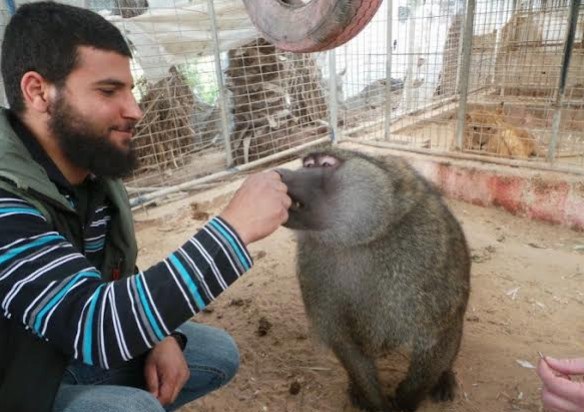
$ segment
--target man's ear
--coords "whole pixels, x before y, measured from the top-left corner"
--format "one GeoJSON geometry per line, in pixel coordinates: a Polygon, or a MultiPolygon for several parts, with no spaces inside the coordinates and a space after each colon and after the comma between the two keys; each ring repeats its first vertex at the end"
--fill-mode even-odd
{"type": "Polygon", "coordinates": [[[25,105],[28,109],[41,113],[46,113],[49,109],[50,101],[50,95],[54,87],[40,74],[34,71],[29,71],[22,77],[20,85],[25,105]]]}

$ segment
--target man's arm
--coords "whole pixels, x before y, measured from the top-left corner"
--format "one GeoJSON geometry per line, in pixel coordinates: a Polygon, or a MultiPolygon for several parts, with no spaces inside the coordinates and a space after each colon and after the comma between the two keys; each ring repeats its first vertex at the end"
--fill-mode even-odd
{"type": "MultiPolygon", "coordinates": [[[[60,348],[63,352],[87,363],[107,368],[141,354],[156,344],[194,314],[201,310],[251,267],[252,261],[240,237],[225,219],[215,217],[181,247],[147,270],[130,277],[112,282],[104,282],[99,272],[65,239],[51,229],[41,214],[30,204],[7,193],[0,193],[0,305],[3,315],[23,324],[35,334],[60,348]]],[[[263,233],[262,238],[278,227],[282,218],[280,208],[287,208],[289,199],[283,201],[279,208],[273,205],[281,201],[281,195],[273,195],[271,208],[279,217],[279,223],[274,225],[274,217],[266,218],[274,228],[263,233]]],[[[251,242],[259,238],[246,232],[251,242]]],[[[229,217],[238,221],[232,212],[229,217]]]]}

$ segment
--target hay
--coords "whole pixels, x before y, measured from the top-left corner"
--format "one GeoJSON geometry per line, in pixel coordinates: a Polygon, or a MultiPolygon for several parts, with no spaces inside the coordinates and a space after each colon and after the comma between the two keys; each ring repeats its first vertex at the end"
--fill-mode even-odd
{"type": "Polygon", "coordinates": [[[216,133],[210,127],[216,125],[211,120],[218,116],[218,112],[214,106],[207,105],[198,99],[193,93],[184,76],[173,66],[169,71],[169,75],[153,85],[141,84],[137,85],[147,90],[140,102],[140,106],[144,113],[143,117],[136,127],[136,132],[134,143],[140,163],[136,174],[154,170],[158,172],[183,166],[189,162],[191,155],[211,145],[216,133]]]}
{"type": "MultiPolygon", "coordinates": [[[[229,67],[226,71],[226,86],[231,95],[228,103],[229,121],[228,125],[234,163],[243,164],[323,136],[329,132],[327,107],[319,67],[312,56],[287,53],[278,51],[263,39],[259,39],[229,52],[229,67]]],[[[140,103],[144,116],[137,126],[134,144],[141,164],[135,174],[142,174],[146,172],[164,172],[187,165],[196,153],[213,146],[223,147],[223,126],[221,119],[220,99],[217,105],[209,105],[203,102],[193,93],[184,76],[176,67],[172,67],[167,77],[154,84],[137,84],[145,90],[140,103]]]]}
{"type": "Polygon", "coordinates": [[[459,13],[454,16],[454,17],[448,31],[447,37],[443,49],[443,53],[442,70],[439,76],[439,83],[434,92],[434,96],[448,97],[455,94],[457,85],[457,75],[459,54],[462,38],[463,16],[459,13]]]}
{"type": "Polygon", "coordinates": [[[233,160],[236,165],[246,163],[322,136],[328,132],[327,108],[321,84],[321,73],[313,57],[305,54],[295,54],[278,51],[264,39],[258,39],[243,46],[229,51],[229,66],[226,72],[226,86],[232,94],[232,104],[231,111],[234,123],[230,134],[233,160]]]}
{"type": "Polygon", "coordinates": [[[291,62],[292,68],[290,72],[291,74],[290,89],[292,112],[297,118],[300,124],[318,123],[323,120],[328,119],[327,105],[322,87],[322,81],[320,69],[315,60],[311,55],[304,54],[292,58],[291,62]]]}
{"type": "Polygon", "coordinates": [[[119,15],[123,18],[130,18],[138,16],[144,14],[148,10],[149,6],[148,0],[114,0],[114,6],[112,10],[112,15],[119,15]]]}

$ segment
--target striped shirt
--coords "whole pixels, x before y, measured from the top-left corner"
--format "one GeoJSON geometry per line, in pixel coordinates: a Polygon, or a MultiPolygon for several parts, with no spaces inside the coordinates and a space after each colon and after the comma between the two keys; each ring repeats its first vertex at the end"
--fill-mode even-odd
{"type": "Polygon", "coordinates": [[[33,205],[0,189],[0,307],[3,316],[19,322],[37,336],[57,346],[64,353],[87,364],[94,365],[107,369],[139,355],[151,348],[193,315],[200,311],[252,266],[250,255],[233,229],[219,217],[213,218],[197,233],[163,260],[148,269],[117,281],[105,282],[97,269],[106,239],[107,228],[110,220],[107,205],[97,208],[85,225],[83,251],[78,250],[63,237],[52,229],[43,216],[33,205]]]}

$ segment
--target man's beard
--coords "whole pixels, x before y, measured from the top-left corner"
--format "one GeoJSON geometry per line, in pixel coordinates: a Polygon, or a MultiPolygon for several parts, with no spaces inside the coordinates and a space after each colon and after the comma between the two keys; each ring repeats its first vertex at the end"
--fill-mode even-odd
{"type": "MultiPolygon", "coordinates": [[[[132,147],[132,142],[127,150],[121,149],[112,142],[106,132],[98,132],[94,126],[80,115],[73,107],[66,102],[65,98],[61,95],[56,99],[51,108],[51,118],[49,122],[49,127],[56,138],[60,148],[68,160],[77,167],[87,170],[99,177],[120,178],[128,175],[134,170],[138,163],[136,154],[132,147]]],[[[122,129],[130,129],[134,127],[134,122],[125,124],[122,129]]]]}

